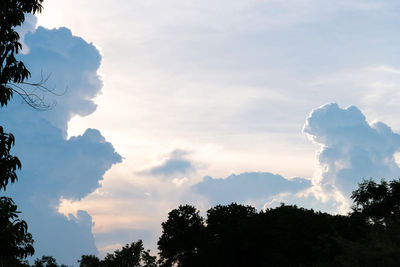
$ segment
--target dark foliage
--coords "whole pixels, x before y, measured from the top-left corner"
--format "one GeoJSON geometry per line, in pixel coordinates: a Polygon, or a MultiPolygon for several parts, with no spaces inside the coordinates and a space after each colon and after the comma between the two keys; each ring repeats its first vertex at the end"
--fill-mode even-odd
{"type": "Polygon", "coordinates": [[[360,214],[366,221],[368,223],[378,226],[387,227],[394,220],[398,219],[400,215],[400,180],[395,180],[388,182],[382,180],[380,184],[372,180],[365,180],[359,184],[359,188],[353,192],[352,197],[355,204],[353,208],[354,212],[360,214]]]}
{"type": "Polygon", "coordinates": [[[43,0],[2,0],[0,3],[0,81],[0,106],[5,106],[12,97],[14,92],[24,96],[23,99],[30,98],[24,91],[18,90],[18,84],[23,83],[26,79],[30,77],[30,73],[23,62],[19,61],[16,57],[22,47],[19,41],[19,36],[15,29],[16,26],[20,26],[25,21],[25,13],[30,13],[34,14],[42,10],[42,4],[43,0]]]}
{"type": "Polygon", "coordinates": [[[79,266],[82,267],[96,267],[100,266],[100,261],[98,257],[94,255],[82,255],[80,260],[78,260],[79,266]]]}
{"type": "Polygon", "coordinates": [[[34,251],[32,244],[33,244],[33,240],[31,234],[27,232],[27,224],[25,221],[18,219],[18,214],[17,207],[11,198],[4,197],[0,197],[0,265],[7,266],[11,265],[11,262],[19,263],[21,259],[25,258],[28,256],[33,255],[34,251]]]}
{"type": "Polygon", "coordinates": [[[15,141],[13,134],[4,133],[3,127],[0,126],[0,190],[3,189],[5,190],[7,185],[9,182],[14,183],[17,179],[16,170],[21,168],[21,163],[17,157],[10,155],[10,151],[15,141]]]}
{"type": "Polygon", "coordinates": [[[282,204],[280,207],[259,212],[252,207],[234,203],[224,206],[219,205],[207,211],[207,220],[202,218],[196,208],[187,205],[171,211],[166,222],[162,223],[163,231],[158,243],[160,252],[160,266],[200,266],[219,267],[228,266],[232,267],[285,266],[397,266],[400,261],[400,180],[395,180],[388,183],[383,180],[380,184],[370,180],[361,182],[358,189],[354,191],[352,197],[355,203],[352,213],[346,216],[328,214],[282,204]]]}
{"type": "Polygon", "coordinates": [[[31,267],[68,267],[64,264],[58,265],[55,258],[51,256],[42,256],[42,258],[40,259],[36,259],[33,266],[31,267]]]}
{"type": "Polygon", "coordinates": [[[336,257],[334,262],[335,266],[398,266],[400,261],[400,180],[395,180],[388,182],[382,180],[379,184],[372,180],[364,180],[359,186],[358,190],[353,191],[352,198],[354,202],[353,212],[350,217],[358,227],[362,234],[361,238],[357,239],[345,239],[341,238],[337,240],[342,252],[336,257]]]}
{"type": "Polygon", "coordinates": [[[156,267],[156,257],[150,255],[150,250],[144,250],[143,243],[140,239],[139,241],[128,244],[120,250],[116,250],[113,254],[108,254],[103,260],[99,260],[96,256],[92,255],[83,255],[79,261],[80,267],[156,267]]]}
{"type": "Polygon", "coordinates": [[[196,266],[199,264],[198,257],[199,250],[202,245],[204,236],[204,219],[200,216],[198,211],[193,206],[185,205],[173,210],[168,214],[168,220],[162,223],[163,233],[158,242],[158,246],[160,251],[160,260],[164,266],[172,266],[175,262],[179,266],[196,266]]]}
{"type": "Polygon", "coordinates": [[[322,255],[327,256],[335,254],[337,249],[334,245],[333,237],[337,235],[344,236],[349,227],[347,216],[335,216],[324,213],[319,213],[294,206],[287,206],[283,205],[277,208],[264,211],[258,213],[253,207],[233,203],[226,206],[219,205],[207,211],[207,219],[205,223],[198,215],[198,211],[192,206],[182,206],[170,212],[168,219],[163,225],[163,233],[158,244],[161,258],[161,266],[172,266],[173,262],[180,266],[291,266],[298,266],[307,265],[319,261],[322,255]],[[192,222],[185,225],[185,221],[192,222]],[[332,245],[328,246],[329,241],[332,245]]]}

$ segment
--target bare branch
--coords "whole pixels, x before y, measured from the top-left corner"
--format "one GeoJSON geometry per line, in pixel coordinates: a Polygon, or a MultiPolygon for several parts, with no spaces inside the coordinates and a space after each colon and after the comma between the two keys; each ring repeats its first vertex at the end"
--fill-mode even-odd
{"type": "Polygon", "coordinates": [[[56,87],[50,88],[45,85],[48,81],[51,75],[51,73],[45,77],[41,71],[41,77],[40,81],[33,83],[25,82],[17,83],[19,84],[13,83],[9,83],[8,85],[11,90],[15,93],[19,95],[24,102],[33,108],[40,111],[44,111],[52,109],[56,105],[55,101],[51,103],[46,103],[45,98],[45,94],[49,93],[56,96],[61,96],[66,93],[68,88],[66,87],[64,91],[60,93],[56,93],[56,87]],[[29,91],[24,87],[30,87],[29,91]]]}

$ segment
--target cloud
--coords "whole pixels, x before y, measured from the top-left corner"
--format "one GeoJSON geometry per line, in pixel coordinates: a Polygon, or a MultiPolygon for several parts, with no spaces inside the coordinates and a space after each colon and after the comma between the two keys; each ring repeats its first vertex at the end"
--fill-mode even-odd
{"type": "Polygon", "coordinates": [[[22,45],[22,53],[25,54],[29,53],[29,47],[25,44],[24,39],[26,34],[34,32],[36,28],[37,22],[38,21],[37,17],[29,13],[27,14],[25,14],[25,20],[22,26],[17,27],[17,31],[20,37],[20,42],[22,45]]]}
{"type": "Polygon", "coordinates": [[[204,196],[209,200],[211,205],[224,204],[228,204],[232,202],[236,202],[245,203],[250,201],[261,202],[261,207],[274,196],[279,194],[286,193],[295,194],[303,190],[308,188],[311,184],[309,180],[302,178],[287,179],[279,175],[265,172],[244,173],[237,175],[233,174],[225,178],[220,178],[204,177],[203,181],[193,186],[193,192],[204,196]]]}
{"type": "Polygon", "coordinates": [[[302,178],[286,179],[279,175],[268,173],[244,173],[223,178],[206,177],[199,183],[192,186],[191,191],[206,198],[211,205],[226,204],[232,202],[249,203],[263,208],[273,206],[280,202],[295,204],[310,208],[319,209],[326,211],[343,213],[348,211],[351,204],[350,196],[352,191],[356,189],[363,178],[372,178],[378,180],[382,178],[393,179],[400,177],[400,168],[396,161],[396,153],[400,151],[400,135],[393,132],[389,126],[382,122],[376,122],[368,123],[365,117],[357,107],[353,106],[342,109],[335,102],[313,110],[306,120],[303,131],[312,142],[320,146],[316,153],[316,165],[315,174],[311,180],[302,178]]]}
{"type": "Polygon", "coordinates": [[[184,178],[175,178],[171,181],[177,186],[180,186],[184,184],[190,180],[186,177],[182,177],[184,178]]]}
{"type": "Polygon", "coordinates": [[[20,57],[32,73],[32,81],[39,79],[41,73],[51,73],[50,79],[45,86],[57,86],[56,91],[68,89],[60,98],[50,94],[45,94],[45,101],[50,102],[57,99],[57,105],[49,111],[39,112],[26,105],[16,95],[11,104],[0,112],[0,119],[5,129],[16,136],[16,144],[13,153],[19,157],[22,163],[22,169],[18,174],[18,182],[10,186],[6,193],[13,197],[22,212],[21,216],[28,222],[29,230],[33,235],[35,242],[35,256],[52,255],[61,263],[73,265],[82,254],[97,254],[94,237],[92,233],[93,223],[92,217],[85,211],[77,208],[73,215],[65,216],[59,212],[59,204],[65,204],[65,199],[79,200],[99,187],[104,174],[115,164],[122,161],[121,157],[114,149],[113,145],[105,140],[99,130],[89,128],[81,135],[66,139],[67,123],[71,117],[77,115],[84,116],[93,112],[96,107],[92,99],[101,91],[102,83],[97,73],[101,58],[96,48],[82,39],[72,35],[70,30],[64,28],[49,30],[39,26],[38,30],[25,34],[25,42],[29,49],[29,53],[20,57]]]}
{"type": "MultiPolygon", "coordinates": [[[[49,80],[44,85],[49,89],[63,96],[58,96],[47,93],[46,95],[37,90],[35,92],[39,97],[43,97],[46,104],[52,105],[52,111],[39,114],[62,131],[64,136],[66,136],[67,126],[68,121],[75,115],[84,116],[91,114],[96,110],[96,105],[93,101],[94,97],[99,94],[102,87],[102,82],[97,72],[101,62],[101,56],[99,52],[93,44],[89,44],[80,37],[73,36],[70,30],[64,27],[57,29],[49,30],[39,26],[34,32],[29,32],[24,36],[24,41],[29,49],[29,53],[21,57],[23,61],[31,72],[32,76],[28,82],[38,82],[49,76],[49,80]]],[[[30,93],[33,89],[28,86],[26,89],[30,93]]],[[[10,105],[9,109],[13,109],[15,105],[10,105]]]]}
{"type": "MultiPolygon", "coordinates": [[[[111,144],[105,141],[98,130],[92,129],[88,129],[83,135],[74,137],[68,140],[63,139],[60,130],[48,124],[43,120],[34,120],[32,116],[25,119],[19,117],[17,125],[12,123],[6,123],[7,129],[15,135],[17,141],[15,152],[23,163],[23,169],[17,186],[25,193],[32,193],[36,191],[46,192],[47,197],[59,198],[61,196],[68,198],[80,199],[97,188],[103,175],[113,164],[121,161],[121,157],[114,150],[111,144]],[[29,123],[36,123],[34,126],[29,123]]],[[[4,116],[9,120],[12,116],[6,113],[4,116]]]]}
{"type": "Polygon", "coordinates": [[[157,165],[153,166],[149,169],[141,172],[143,174],[161,176],[170,177],[176,175],[181,175],[195,170],[195,167],[191,161],[185,158],[188,154],[188,152],[181,150],[176,150],[171,152],[163,162],[157,165]]]}
{"type": "Polygon", "coordinates": [[[126,166],[127,161],[111,169],[101,184],[100,188],[78,201],[71,199],[63,199],[63,204],[60,212],[73,214],[80,209],[88,211],[96,222],[93,231],[101,255],[113,248],[112,244],[123,244],[141,239],[145,242],[146,246],[154,251],[156,247],[157,240],[161,233],[161,222],[166,218],[169,211],[180,204],[189,202],[195,205],[197,200],[188,194],[188,190],[198,177],[196,164],[189,159],[189,153],[184,150],[178,149],[163,155],[159,161],[143,171],[132,172],[132,163],[126,166]],[[185,162],[185,164],[174,164],[177,162],[185,162]]]}
{"type": "Polygon", "coordinates": [[[313,185],[322,192],[330,192],[344,205],[348,205],[347,201],[352,191],[357,188],[357,184],[364,178],[368,178],[381,179],[381,178],[392,179],[398,178],[400,174],[400,170],[395,159],[395,153],[400,150],[400,135],[392,131],[391,128],[382,122],[378,122],[368,123],[365,117],[357,107],[353,106],[342,109],[337,104],[334,103],[323,106],[312,111],[304,126],[304,131],[314,143],[320,145],[320,151],[317,152],[318,169],[313,179],[313,185]]]}

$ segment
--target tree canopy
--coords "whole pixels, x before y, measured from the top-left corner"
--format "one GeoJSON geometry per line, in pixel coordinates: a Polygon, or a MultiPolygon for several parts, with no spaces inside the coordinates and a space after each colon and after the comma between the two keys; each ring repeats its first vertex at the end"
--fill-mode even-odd
{"type": "Polygon", "coordinates": [[[0,126],[0,191],[1,189],[5,190],[9,182],[14,183],[17,179],[16,170],[21,168],[21,164],[20,160],[16,157],[11,155],[10,151],[15,142],[14,135],[4,132],[3,127],[0,126]]]}
{"type": "Polygon", "coordinates": [[[158,243],[158,247],[160,251],[160,266],[195,266],[226,267],[279,266],[396,266],[400,260],[400,225],[399,220],[400,190],[400,180],[395,180],[388,182],[382,180],[380,184],[370,180],[364,180],[353,193],[352,197],[355,204],[352,212],[348,215],[334,215],[283,204],[278,207],[258,212],[252,207],[233,203],[229,205],[218,205],[208,210],[206,219],[202,218],[196,208],[188,205],[180,206],[169,213],[167,221],[162,223],[163,231],[158,243]]]}
{"type": "Polygon", "coordinates": [[[365,180],[359,184],[359,188],[353,192],[352,197],[355,204],[353,208],[354,212],[360,213],[364,219],[368,222],[376,225],[387,226],[391,221],[399,219],[400,213],[400,180],[393,180],[389,182],[382,180],[381,183],[377,183],[371,179],[369,180],[365,180]]]}
{"type": "Polygon", "coordinates": [[[204,219],[199,215],[199,211],[195,207],[187,205],[182,205],[168,213],[168,220],[162,223],[163,233],[158,242],[158,246],[160,251],[160,256],[161,260],[165,266],[171,266],[176,263],[179,266],[196,266],[198,259],[197,255],[202,244],[202,240],[204,236],[204,219]]]}
{"type": "Polygon", "coordinates": [[[108,253],[103,260],[98,260],[97,256],[91,255],[83,255],[79,261],[80,267],[156,267],[156,257],[150,255],[150,250],[144,250],[143,243],[140,239],[139,241],[128,244],[120,249],[113,252],[115,253],[108,253]]]}
{"type": "Polygon", "coordinates": [[[25,66],[23,62],[18,60],[16,56],[21,50],[22,46],[19,40],[20,37],[16,30],[16,26],[21,26],[25,19],[25,14],[28,13],[34,14],[37,12],[41,12],[43,0],[5,0],[0,2],[0,82],[0,105],[5,106],[12,97],[14,92],[22,95],[26,95],[22,88],[17,85],[24,82],[30,76],[30,72],[25,66]]]}
{"type": "Polygon", "coordinates": [[[33,255],[34,251],[33,244],[33,240],[31,234],[27,232],[28,227],[26,222],[22,220],[18,219],[18,214],[17,207],[12,199],[7,197],[0,197],[0,263],[10,263],[17,259],[22,259],[28,256],[33,255]]]}

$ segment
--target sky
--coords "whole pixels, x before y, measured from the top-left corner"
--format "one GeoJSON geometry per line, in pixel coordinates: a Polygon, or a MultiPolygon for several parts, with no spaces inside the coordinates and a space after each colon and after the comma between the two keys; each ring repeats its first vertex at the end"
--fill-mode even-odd
{"type": "Polygon", "coordinates": [[[10,188],[36,241],[37,256],[50,253],[63,263],[72,264],[83,254],[103,255],[139,238],[155,253],[162,223],[170,210],[181,204],[193,204],[202,212],[215,205],[235,202],[253,205],[259,210],[276,206],[283,202],[333,213],[347,214],[351,205],[350,194],[363,178],[392,179],[400,177],[400,122],[399,113],[400,57],[398,27],[400,23],[399,1],[337,0],[296,0],[194,1],[58,0],[44,2],[44,11],[36,17],[29,17],[20,31],[24,45],[22,58],[31,71],[33,81],[49,74],[48,86],[62,95],[45,94],[44,98],[53,108],[43,112],[32,110],[15,97],[13,103],[1,112],[0,118],[6,129],[16,135],[15,153],[21,158],[23,166],[18,182],[10,188]],[[57,239],[60,245],[52,246],[57,239]]]}

